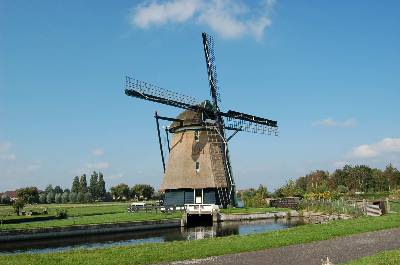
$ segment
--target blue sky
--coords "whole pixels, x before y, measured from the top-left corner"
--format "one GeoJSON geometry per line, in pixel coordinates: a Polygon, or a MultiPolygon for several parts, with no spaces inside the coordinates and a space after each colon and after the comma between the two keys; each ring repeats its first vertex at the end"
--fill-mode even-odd
{"type": "Polygon", "coordinates": [[[400,126],[399,122],[400,74],[400,3],[395,1],[182,1],[0,1],[0,191],[34,184],[42,189],[48,184],[70,187],[73,176],[97,170],[104,171],[107,187],[123,182],[128,184],[147,183],[159,187],[163,176],[153,115],[156,109],[163,115],[173,116],[179,114],[177,109],[127,97],[123,94],[125,74],[201,99],[209,98],[206,68],[202,49],[201,32],[206,31],[215,36],[217,68],[222,97],[222,110],[232,109],[278,120],[280,127],[280,137],[240,133],[232,139],[230,146],[235,179],[240,189],[263,184],[272,190],[290,178],[295,178],[315,169],[333,170],[345,164],[365,164],[381,168],[390,162],[400,167],[400,126]]]}

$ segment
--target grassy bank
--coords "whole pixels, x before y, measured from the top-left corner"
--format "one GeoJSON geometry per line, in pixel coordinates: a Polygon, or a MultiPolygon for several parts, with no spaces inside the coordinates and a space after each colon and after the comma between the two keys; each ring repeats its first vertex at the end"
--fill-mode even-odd
{"type": "Polygon", "coordinates": [[[233,236],[193,241],[185,241],[165,243],[146,244],[127,247],[116,247],[104,249],[77,251],[61,253],[45,254],[36,254],[32,255],[24,254],[12,256],[0,256],[0,264],[93,264],[147,264],[205,257],[233,253],[243,252],[310,242],[329,239],[336,237],[365,232],[391,228],[400,227],[400,214],[391,214],[385,216],[374,218],[364,217],[350,220],[340,221],[334,221],[330,223],[321,225],[306,225],[278,231],[244,236],[233,236]]]}
{"type": "Polygon", "coordinates": [[[347,263],[345,264],[348,265],[396,265],[400,264],[400,250],[393,250],[391,251],[387,251],[379,253],[375,255],[363,258],[347,263]]]}

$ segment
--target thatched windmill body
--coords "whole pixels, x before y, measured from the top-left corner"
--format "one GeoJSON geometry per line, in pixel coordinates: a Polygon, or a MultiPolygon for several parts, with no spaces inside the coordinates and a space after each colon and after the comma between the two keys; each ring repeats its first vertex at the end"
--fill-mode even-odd
{"type": "Polygon", "coordinates": [[[228,142],[237,132],[242,131],[273,135],[278,135],[278,127],[276,121],[271,120],[231,110],[224,112],[219,109],[220,97],[215,64],[214,45],[213,38],[204,32],[202,36],[210,89],[211,101],[207,100],[201,103],[194,98],[170,91],[127,76],[125,94],[131,96],[184,109],[182,113],[175,118],[163,117],[155,114],[159,142],[164,172],[164,177],[161,188],[165,193],[165,205],[181,205],[189,203],[212,204],[222,205],[224,207],[236,204],[235,195],[235,187],[229,155],[228,142]],[[161,139],[159,120],[164,120],[172,122],[165,130],[167,136],[169,156],[167,164],[165,163],[164,150],[161,139]],[[227,130],[233,132],[229,137],[225,136],[227,130]],[[172,134],[172,138],[169,142],[169,134],[172,134]]]}

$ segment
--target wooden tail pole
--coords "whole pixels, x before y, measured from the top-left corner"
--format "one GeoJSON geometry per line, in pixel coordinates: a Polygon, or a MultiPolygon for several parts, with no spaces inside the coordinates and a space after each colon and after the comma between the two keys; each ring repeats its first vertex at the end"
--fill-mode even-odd
{"type": "Polygon", "coordinates": [[[160,152],[162,160],[163,168],[163,169],[164,174],[166,169],[165,165],[165,162],[163,148],[161,139],[160,130],[159,122],[158,118],[159,118],[157,111],[156,110],[155,114],[156,123],[157,127],[158,138],[159,142],[160,152]]]}

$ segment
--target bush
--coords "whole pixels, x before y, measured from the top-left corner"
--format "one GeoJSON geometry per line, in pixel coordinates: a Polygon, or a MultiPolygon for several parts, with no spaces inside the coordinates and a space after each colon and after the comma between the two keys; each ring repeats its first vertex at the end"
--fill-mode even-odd
{"type": "Polygon", "coordinates": [[[346,214],[354,216],[360,216],[363,214],[361,209],[354,203],[350,203],[343,200],[309,200],[305,199],[300,202],[300,206],[299,204],[300,209],[310,211],[321,212],[329,214],[346,214]]]}
{"type": "Polygon", "coordinates": [[[17,199],[13,204],[13,206],[15,213],[19,216],[21,211],[25,205],[24,201],[21,199],[17,199]]]}
{"type": "Polygon", "coordinates": [[[61,208],[57,208],[56,211],[56,217],[62,219],[64,219],[68,217],[68,213],[66,209],[61,208]]]}

